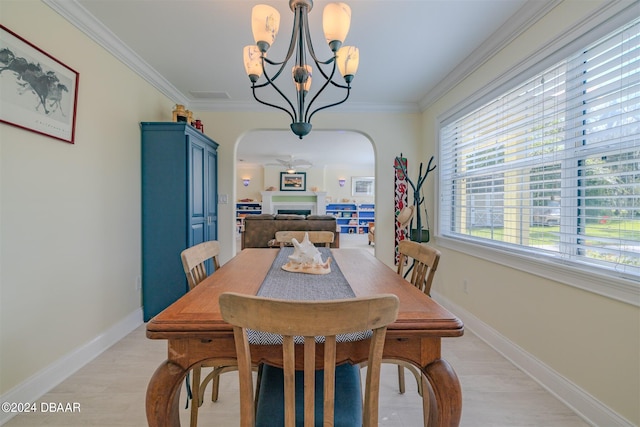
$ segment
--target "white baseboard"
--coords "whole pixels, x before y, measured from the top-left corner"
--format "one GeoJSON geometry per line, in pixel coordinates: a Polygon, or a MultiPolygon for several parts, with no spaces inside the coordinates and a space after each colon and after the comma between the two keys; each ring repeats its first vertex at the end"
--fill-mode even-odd
{"type": "MultiPolygon", "coordinates": [[[[142,308],[139,308],[121,320],[103,333],[87,343],[77,348],[71,352],[35,374],[0,397],[0,402],[35,402],[45,394],[121,339],[127,335],[143,323],[143,317],[142,308]]],[[[17,414],[0,412],[0,426],[17,414]]]]}
{"type": "Polygon", "coordinates": [[[632,423],[589,394],[584,390],[561,375],[490,327],[472,314],[436,292],[432,292],[434,299],[443,306],[453,313],[464,322],[465,328],[471,331],[526,374],[570,408],[588,423],[594,426],[621,427],[635,427],[632,423]]]}

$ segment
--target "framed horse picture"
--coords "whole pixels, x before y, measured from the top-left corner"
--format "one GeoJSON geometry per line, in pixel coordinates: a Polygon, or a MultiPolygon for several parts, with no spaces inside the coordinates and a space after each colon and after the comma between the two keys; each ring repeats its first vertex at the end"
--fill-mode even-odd
{"type": "Polygon", "coordinates": [[[79,75],[80,74],[0,24],[0,121],[12,125],[73,144],[75,137],[76,109],[79,75]]]}

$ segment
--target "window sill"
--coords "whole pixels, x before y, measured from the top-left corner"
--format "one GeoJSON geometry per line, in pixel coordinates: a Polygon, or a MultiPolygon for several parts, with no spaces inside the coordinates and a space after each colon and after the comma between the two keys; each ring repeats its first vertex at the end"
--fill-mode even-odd
{"type": "Polygon", "coordinates": [[[578,267],[566,264],[561,261],[550,258],[539,258],[527,253],[521,253],[469,241],[465,241],[447,237],[438,236],[434,239],[439,246],[519,270],[581,289],[616,300],[636,306],[640,306],[640,282],[617,276],[610,272],[584,266],[578,267]]]}

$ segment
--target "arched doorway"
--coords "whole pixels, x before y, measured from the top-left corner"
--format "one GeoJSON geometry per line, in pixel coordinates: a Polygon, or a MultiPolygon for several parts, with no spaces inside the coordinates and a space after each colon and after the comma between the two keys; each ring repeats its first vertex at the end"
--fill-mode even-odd
{"type": "MultiPolygon", "coordinates": [[[[253,213],[253,209],[260,208],[264,191],[270,190],[278,192],[281,190],[281,172],[287,172],[288,166],[282,163],[291,162],[296,172],[304,176],[304,190],[323,193],[327,205],[343,204],[375,206],[375,191],[368,194],[353,191],[353,183],[363,178],[375,179],[375,151],[372,141],[366,136],[356,131],[338,130],[315,130],[301,141],[288,130],[255,130],[247,133],[239,140],[236,149],[236,173],[235,180],[236,222],[240,231],[242,224],[242,217],[253,213]]],[[[362,219],[367,225],[359,228],[355,227],[353,233],[361,234],[362,242],[368,247],[367,230],[368,222],[373,221],[375,211],[366,214],[371,220],[362,219]]],[[[286,194],[296,195],[295,190],[286,194]]],[[[348,233],[349,228],[343,228],[344,232],[348,233]]],[[[241,247],[237,240],[237,251],[241,247]]]]}

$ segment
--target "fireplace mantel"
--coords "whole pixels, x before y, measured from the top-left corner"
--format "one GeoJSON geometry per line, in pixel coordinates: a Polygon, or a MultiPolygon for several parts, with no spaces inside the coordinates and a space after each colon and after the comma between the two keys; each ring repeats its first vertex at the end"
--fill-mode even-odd
{"type": "Polygon", "coordinates": [[[318,215],[326,215],[326,192],[300,191],[262,191],[262,213],[277,214],[277,209],[306,209],[311,210],[311,214],[318,215]]]}

